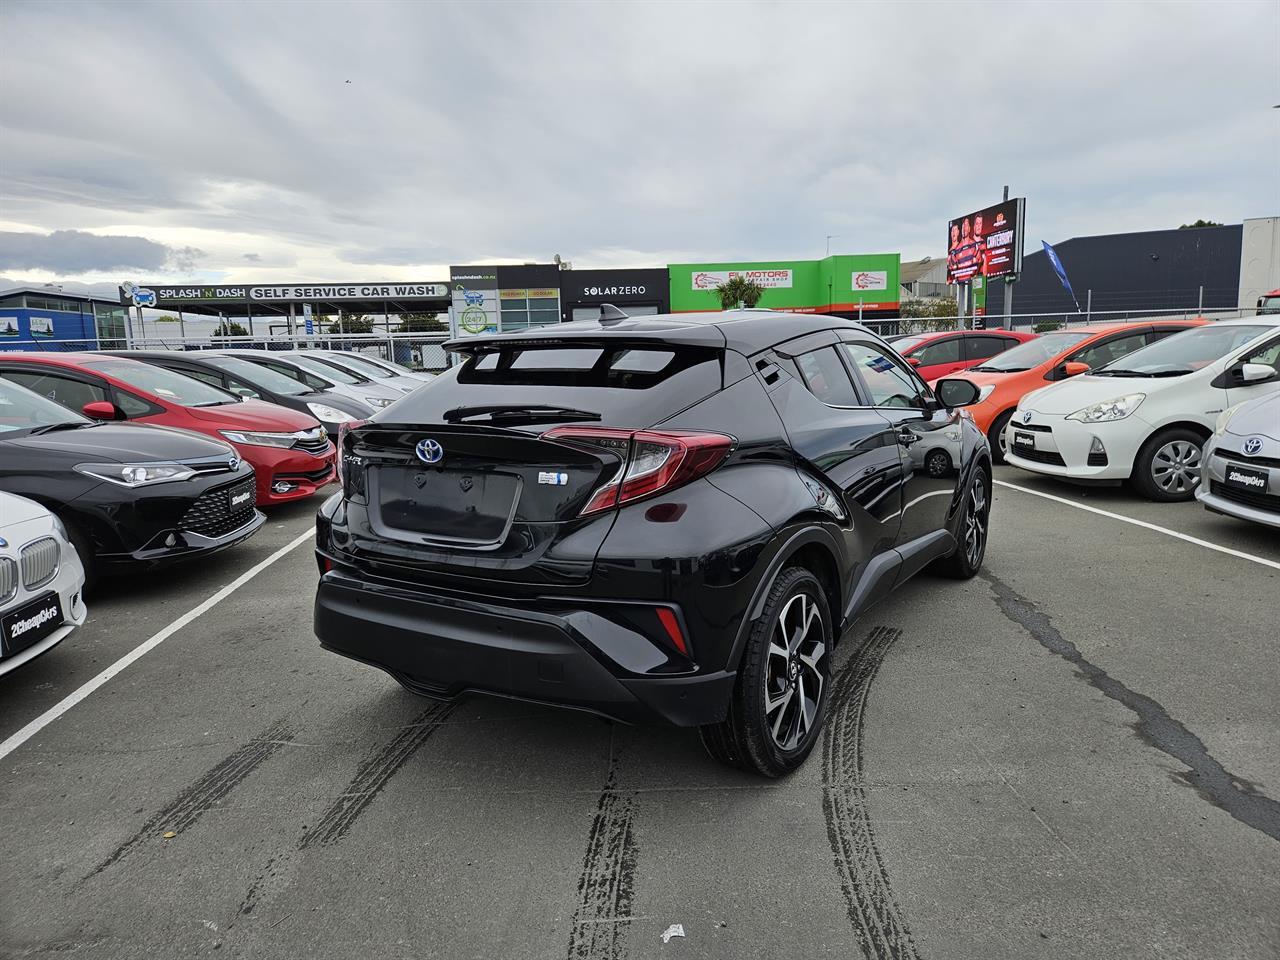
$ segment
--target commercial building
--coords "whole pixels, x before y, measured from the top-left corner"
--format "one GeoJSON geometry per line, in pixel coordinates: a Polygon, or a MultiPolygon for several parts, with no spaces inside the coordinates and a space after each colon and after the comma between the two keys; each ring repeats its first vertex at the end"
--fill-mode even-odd
{"type": "Polygon", "coordinates": [[[641,269],[562,270],[560,274],[560,290],[563,320],[599,319],[601,305],[612,304],[632,316],[650,315],[670,312],[670,287],[668,270],[664,268],[641,269]]]}
{"type": "Polygon", "coordinates": [[[125,333],[125,309],[120,303],[87,294],[68,292],[50,286],[19,286],[0,290],[0,349],[42,350],[52,340],[72,344],[85,349],[112,348],[123,346],[125,333]]]}
{"type": "Polygon", "coordinates": [[[560,265],[552,264],[493,265],[482,266],[468,265],[450,267],[451,323],[458,336],[524,329],[561,322],[560,289],[560,265]]]}
{"type": "MultiPolygon", "coordinates": [[[[1175,311],[1226,309],[1253,305],[1257,295],[1249,292],[1279,279],[1273,273],[1280,249],[1280,218],[1264,218],[1233,225],[1126,233],[1072,238],[1053,243],[1081,307],[1095,312],[1136,310],[1175,311]],[[1245,246],[1246,226],[1250,242],[1245,246]]],[[[1021,274],[1013,289],[1013,313],[1074,313],[1077,306],[1063,286],[1042,249],[1024,254],[1021,274]]],[[[986,308],[988,317],[1004,313],[1005,284],[995,280],[988,285],[986,308]]]]}
{"type": "Polygon", "coordinates": [[[716,287],[736,275],[757,282],[765,290],[758,307],[796,312],[831,314],[854,318],[867,314],[875,318],[889,318],[898,316],[900,293],[900,259],[898,254],[870,254],[866,255],[835,255],[819,260],[730,263],[694,263],[669,265],[672,312],[684,312],[722,309],[716,287]]]}

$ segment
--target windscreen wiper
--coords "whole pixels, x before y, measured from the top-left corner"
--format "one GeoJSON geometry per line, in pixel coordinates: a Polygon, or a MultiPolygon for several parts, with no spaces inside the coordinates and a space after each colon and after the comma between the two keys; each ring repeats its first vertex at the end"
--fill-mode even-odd
{"type": "Polygon", "coordinates": [[[471,421],[477,418],[487,418],[489,422],[498,423],[524,422],[529,423],[556,421],[598,421],[602,419],[599,413],[574,408],[540,405],[497,404],[458,407],[446,411],[441,418],[448,423],[459,423],[471,421]]]}
{"type": "Polygon", "coordinates": [[[1174,369],[1147,371],[1141,371],[1129,369],[1102,370],[1092,375],[1099,376],[1106,376],[1130,378],[1155,378],[1181,376],[1193,372],[1188,369],[1174,369]]]}
{"type": "Polygon", "coordinates": [[[1028,367],[1003,368],[991,366],[980,365],[970,368],[973,372],[1022,372],[1028,369],[1028,367]]]}
{"type": "Polygon", "coordinates": [[[34,436],[61,430],[78,429],[84,427],[99,426],[99,421],[65,421],[46,425],[33,429],[29,435],[34,436]]]}

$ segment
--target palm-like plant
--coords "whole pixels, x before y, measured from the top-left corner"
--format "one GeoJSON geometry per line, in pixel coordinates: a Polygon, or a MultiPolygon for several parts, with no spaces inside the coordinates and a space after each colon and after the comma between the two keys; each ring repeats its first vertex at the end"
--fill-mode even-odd
{"type": "Polygon", "coordinates": [[[756,306],[764,292],[764,288],[755,282],[736,275],[714,288],[721,302],[722,309],[728,310],[740,306],[750,308],[756,306]]]}

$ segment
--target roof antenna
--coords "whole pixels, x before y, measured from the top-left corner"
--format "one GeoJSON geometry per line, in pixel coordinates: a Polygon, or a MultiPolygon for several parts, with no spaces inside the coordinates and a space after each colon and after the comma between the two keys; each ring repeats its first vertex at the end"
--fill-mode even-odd
{"type": "Polygon", "coordinates": [[[600,323],[615,322],[628,318],[630,316],[614,305],[609,303],[601,304],[600,311],[600,323]]]}

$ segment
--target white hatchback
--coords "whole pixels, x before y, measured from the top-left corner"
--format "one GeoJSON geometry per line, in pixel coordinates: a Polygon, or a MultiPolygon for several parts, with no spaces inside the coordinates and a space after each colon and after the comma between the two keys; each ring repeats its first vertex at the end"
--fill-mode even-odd
{"type": "Polygon", "coordinates": [[[1199,483],[1202,449],[1222,411],[1238,403],[1280,391],[1280,317],[1260,316],[1251,318],[1216,322],[1173,335],[1125,356],[1094,373],[1056,383],[1023,396],[1007,428],[1008,463],[1028,471],[1080,481],[1131,481],[1142,494],[1156,501],[1191,500],[1199,483]]]}
{"type": "Polygon", "coordinates": [[[4,674],[40,655],[64,639],[86,620],[86,610],[82,595],[85,575],[81,562],[61,522],[46,508],[26,498],[0,492],[0,674],[4,674]]]}

